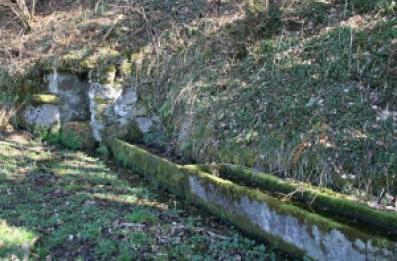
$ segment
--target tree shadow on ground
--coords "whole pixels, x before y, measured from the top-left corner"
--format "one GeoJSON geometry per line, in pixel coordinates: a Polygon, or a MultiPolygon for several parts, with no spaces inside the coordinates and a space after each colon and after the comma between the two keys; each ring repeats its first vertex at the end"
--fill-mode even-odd
{"type": "MultiPolygon", "coordinates": [[[[53,154],[51,159],[46,158],[41,161],[37,158],[33,159],[25,156],[22,149],[17,157],[4,155],[2,150],[0,157],[4,165],[10,164],[9,168],[1,173],[1,181],[0,189],[2,195],[0,199],[0,218],[6,222],[2,225],[16,233],[21,233],[20,237],[6,242],[5,249],[24,255],[27,250],[33,256],[38,255],[41,259],[50,254],[53,258],[61,258],[72,259],[79,256],[86,260],[94,260],[94,256],[100,256],[99,252],[107,250],[97,245],[120,235],[109,234],[105,227],[111,229],[115,223],[128,223],[126,217],[138,207],[158,212],[158,206],[162,204],[157,202],[156,197],[145,184],[139,183],[133,184],[120,179],[104,165],[91,160],[87,161],[85,157],[73,152],[66,153],[68,157],[64,161],[61,154],[53,154]],[[21,241],[26,243],[25,249],[21,245],[21,241]],[[151,200],[157,204],[148,204],[151,200]],[[98,167],[88,166],[98,164],[98,167]],[[77,161],[80,165],[75,167],[77,161]]],[[[7,250],[2,250],[2,255],[7,254],[7,250]]],[[[168,207],[163,204],[163,209],[168,207]]],[[[118,225],[114,225],[116,230],[118,225]]]]}
{"type": "Polygon", "coordinates": [[[179,203],[171,196],[157,193],[143,179],[133,178],[135,174],[113,166],[109,167],[99,160],[79,152],[61,151],[53,148],[32,156],[16,144],[0,142],[0,161],[9,168],[0,170],[0,180],[0,257],[8,258],[12,255],[19,258],[76,260],[150,260],[161,255],[174,260],[181,260],[199,257],[214,259],[236,254],[250,258],[269,258],[280,254],[270,249],[266,249],[247,239],[242,238],[230,229],[211,218],[199,218],[206,215],[197,211],[192,215],[179,210],[179,203]]]}

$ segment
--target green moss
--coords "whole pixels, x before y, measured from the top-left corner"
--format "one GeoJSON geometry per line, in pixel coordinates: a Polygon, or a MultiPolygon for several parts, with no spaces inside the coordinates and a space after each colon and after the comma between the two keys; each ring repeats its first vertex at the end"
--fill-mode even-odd
{"type": "MultiPolygon", "coordinates": [[[[108,104],[109,102],[108,100],[100,96],[95,96],[94,99],[97,104],[108,104]]],[[[100,113],[101,113],[101,111],[97,111],[100,113]]],[[[104,106],[105,108],[107,107],[105,106],[104,106]]]]}
{"type": "Polygon", "coordinates": [[[332,220],[309,212],[303,209],[297,207],[266,194],[261,191],[238,185],[230,181],[210,174],[201,170],[201,168],[194,165],[187,165],[183,167],[190,175],[194,175],[200,178],[200,180],[208,186],[215,185],[216,188],[220,190],[223,195],[238,202],[243,197],[248,196],[251,200],[255,200],[259,202],[264,202],[277,212],[281,214],[291,215],[299,219],[310,226],[315,225],[326,230],[334,229],[344,229],[343,225],[332,220]]]}
{"type": "MultiPolygon", "coordinates": [[[[29,79],[24,79],[19,81],[18,86],[20,86],[16,89],[18,96],[18,103],[22,103],[25,102],[30,99],[33,94],[38,93],[43,90],[42,89],[42,81],[40,80],[33,80],[29,79]]],[[[37,72],[32,72],[30,73],[34,74],[37,72]]],[[[35,75],[34,78],[37,78],[37,75],[35,75]]],[[[36,69],[31,69],[34,70],[36,69]]]]}
{"type": "MultiPolygon", "coordinates": [[[[296,218],[303,225],[309,228],[315,226],[326,234],[333,230],[341,231],[346,237],[352,240],[360,239],[365,241],[370,240],[374,246],[387,249],[392,249],[394,244],[387,239],[380,237],[375,237],[371,234],[366,233],[332,219],[323,216],[319,214],[313,213],[302,208],[280,200],[262,192],[262,191],[238,185],[228,180],[203,172],[201,167],[196,165],[188,165],[183,167],[189,175],[193,175],[199,178],[200,182],[203,185],[210,188],[215,187],[217,192],[227,199],[237,202],[241,200],[241,198],[246,197],[253,201],[266,203],[269,207],[277,213],[283,215],[288,215],[296,218]]],[[[258,235],[268,241],[269,236],[259,231],[256,231],[255,225],[250,224],[244,217],[243,222],[239,222],[242,217],[233,217],[237,213],[232,213],[226,214],[229,220],[235,225],[246,231],[251,229],[258,235]]],[[[217,206],[216,210],[224,213],[228,211],[221,206],[217,206]]],[[[205,206],[213,203],[203,202],[205,208],[212,208],[205,206]]],[[[288,252],[292,249],[282,247],[282,249],[288,252]]],[[[286,243],[281,241],[277,243],[281,246],[286,243]]],[[[195,198],[194,194],[187,196],[195,198]]],[[[296,254],[294,252],[289,253],[296,254]]]]}
{"type": "MultiPolygon", "coordinates": [[[[111,148],[114,155],[117,160],[125,165],[129,166],[151,179],[175,193],[181,196],[187,196],[196,203],[204,207],[218,216],[231,222],[243,230],[257,236],[263,237],[265,234],[260,232],[260,230],[245,217],[226,211],[220,206],[204,202],[191,193],[186,189],[187,179],[188,175],[197,175],[206,179],[211,180],[218,186],[226,189],[229,196],[238,197],[241,193],[235,194],[232,192],[241,187],[235,187],[232,182],[217,178],[199,171],[192,166],[183,167],[172,163],[166,160],[151,154],[144,150],[117,139],[115,139],[112,144],[111,148]]],[[[297,248],[285,243],[281,240],[277,240],[272,236],[266,235],[266,239],[270,242],[279,242],[279,246],[290,251],[290,253],[304,255],[297,248]]]]}
{"type": "Polygon", "coordinates": [[[138,223],[146,222],[152,225],[158,223],[159,221],[159,220],[158,216],[154,212],[147,209],[139,209],[128,215],[127,216],[126,218],[129,222],[138,223]]]}
{"type": "Polygon", "coordinates": [[[137,51],[131,54],[130,58],[131,66],[131,72],[135,74],[135,76],[139,78],[141,73],[142,73],[144,64],[146,57],[146,53],[150,52],[149,51],[147,47],[142,47],[137,51]]]}
{"type": "Polygon", "coordinates": [[[153,182],[179,195],[184,195],[187,181],[187,176],[181,171],[181,167],[167,160],[154,155],[136,146],[129,144],[118,139],[114,139],[110,146],[115,158],[124,165],[132,168],[136,171],[148,177],[153,182]]]}
{"type": "Polygon", "coordinates": [[[132,64],[128,62],[128,60],[127,59],[123,59],[121,62],[119,67],[118,68],[120,72],[121,75],[125,77],[129,76],[131,74],[132,64]]]}
{"type": "Polygon", "coordinates": [[[96,149],[96,153],[100,156],[106,158],[108,158],[110,156],[110,152],[107,146],[103,144],[102,144],[96,149]]]}
{"type": "Polygon", "coordinates": [[[254,224],[248,219],[242,215],[240,215],[237,213],[232,213],[224,210],[222,206],[210,202],[206,202],[195,196],[192,196],[195,203],[200,206],[204,208],[212,214],[220,218],[227,223],[230,223],[249,235],[250,235],[261,240],[264,240],[273,247],[281,249],[290,254],[294,256],[301,257],[305,256],[305,252],[291,244],[287,243],[280,238],[266,233],[262,232],[261,228],[254,224]]]}
{"type": "Polygon", "coordinates": [[[59,103],[59,97],[55,95],[45,94],[37,94],[32,96],[32,102],[36,104],[51,104],[58,105],[59,103]]]}
{"type": "Polygon", "coordinates": [[[53,57],[39,61],[40,68],[41,72],[52,72],[55,66],[59,72],[67,72],[80,74],[81,73],[86,73],[93,70],[97,68],[102,69],[106,69],[109,64],[113,64],[119,59],[121,54],[119,52],[108,47],[104,47],[96,49],[85,48],[77,50],[70,50],[65,54],[61,56],[53,57]]]}
{"type": "Polygon", "coordinates": [[[104,142],[107,144],[111,144],[114,139],[116,138],[121,139],[130,143],[142,142],[144,136],[138,126],[135,122],[131,122],[125,125],[113,124],[105,127],[104,132],[104,142]]]}
{"type": "Polygon", "coordinates": [[[100,79],[100,82],[104,84],[113,84],[115,79],[116,72],[116,68],[115,65],[109,65],[104,68],[104,69],[101,73],[102,75],[100,79]]]}
{"type": "MultiPolygon", "coordinates": [[[[54,124],[54,125],[50,127],[50,128],[38,125],[31,126],[30,129],[30,130],[33,134],[35,136],[39,139],[48,141],[51,143],[57,143],[59,139],[60,129],[60,125],[58,124],[54,124]]],[[[30,126],[25,126],[28,127],[30,126]]]]}
{"type": "Polygon", "coordinates": [[[99,118],[103,117],[103,116],[109,107],[109,106],[106,101],[105,99],[98,98],[99,103],[97,105],[95,109],[96,115],[99,118]]]}
{"type": "Polygon", "coordinates": [[[240,166],[223,164],[225,165],[203,166],[199,167],[209,172],[216,172],[222,177],[242,182],[250,186],[266,190],[274,193],[291,194],[293,199],[306,204],[312,208],[320,211],[324,211],[331,214],[345,217],[351,219],[355,219],[397,233],[397,214],[391,212],[375,210],[364,204],[356,201],[348,196],[323,188],[316,187],[306,183],[299,183],[290,181],[286,181],[271,175],[259,172],[255,172],[247,168],[240,166]]]}
{"type": "Polygon", "coordinates": [[[62,129],[60,136],[60,142],[64,145],[72,149],[82,149],[92,151],[95,146],[95,142],[92,136],[89,122],[68,122],[62,129]]]}

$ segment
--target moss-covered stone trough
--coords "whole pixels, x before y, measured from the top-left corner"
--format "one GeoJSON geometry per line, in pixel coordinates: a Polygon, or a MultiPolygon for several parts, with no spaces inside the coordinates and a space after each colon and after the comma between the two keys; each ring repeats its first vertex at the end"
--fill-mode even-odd
{"type": "Polygon", "coordinates": [[[115,138],[110,144],[114,157],[124,165],[132,168],[160,186],[165,188],[183,198],[187,198],[193,203],[200,206],[244,231],[268,242],[294,255],[299,256],[305,255],[318,260],[396,260],[397,254],[397,241],[363,231],[319,214],[313,213],[287,202],[282,201],[260,190],[240,185],[221,177],[216,176],[211,170],[202,166],[188,165],[182,166],[152,154],[136,146],[127,143],[115,138]]]}
{"type": "Polygon", "coordinates": [[[206,165],[197,165],[198,168],[206,172],[215,173],[221,177],[242,184],[268,192],[285,196],[292,200],[302,203],[315,210],[351,220],[356,220],[384,230],[397,237],[397,213],[384,210],[377,210],[348,196],[325,188],[321,188],[302,182],[287,181],[272,175],[250,169],[243,166],[228,164],[222,164],[206,165]]]}

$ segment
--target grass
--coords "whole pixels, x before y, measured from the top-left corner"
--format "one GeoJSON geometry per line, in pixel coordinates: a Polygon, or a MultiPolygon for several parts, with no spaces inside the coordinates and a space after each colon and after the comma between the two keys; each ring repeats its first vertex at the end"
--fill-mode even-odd
{"type": "Polygon", "coordinates": [[[18,87],[19,82],[11,76],[6,68],[0,65],[0,131],[8,131],[13,129],[13,125],[15,125],[16,120],[16,116],[21,106],[17,104],[18,98],[18,94],[19,96],[17,85],[18,87]]]}
{"type": "MultiPolygon", "coordinates": [[[[381,116],[397,110],[396,87],[396,19],[394,15],[397,9],[396,0],[332,0],[324,1],[316,0],[276,1],[268,13],[263,11],[263,0],[224,1],[217,7],[212,5],[212,1],[191,1],[183,0],[173,4],[169,1],[142,1],[131,6],[116,6],[110,1],[101,1],[98,8],[68,4],[68,11],[41,17],[42,21],[36,25],[35,32],[24,37],[26,53],[44,58],[35,64],[29,55],[11,63],[2,62],[7,67],[36,64],[29,78],[38,86],[44,72],[52,71],[55,65],[59,70],[83,76],[91,75],[93,81],[111,80],[118,84],[133,85],[149,110],[161,116],[166,132],[159,136],[178,153],[197,162],[234,163],[263,169],[270,173],[333,188],[338,191],[366,198],[379,194],[383,189],[393,194],[397,193],[396,119],[381,116]],[[119,14],[124,14],[112,31],[108,31],[119,14]],[[70,12],[65,18],[60,15],[70,12]]],[[[21,45],[20,37],[5,43],[9,48],[21,45]]],[[[146,136],[143,141],[150,143],[159,138],[146,136]]],[[[1,34],[9,35],[7,26],[1,34]]]]}
{"type": "Polygon", "coordinates": [[[108,168],[102,161],[79,152],[65,151],[52,147],[46,147],[38,141],[21,142],[12,140],[0,142],[0,161],[2,168],[0,172],[0,259],[25,258],[36,260],[51,259],[85,260],[89,259],[100,260],[238,260],[278,260],[287,258],[283,253],[246,238],[234,230],[219,223],[208,216],[191,208],[184,210],[180,208],[180,203],[168,195],[156,193],[147,183],[141,180],[134,174],[121,169],[108,168]]]}
{"type": "MultiPolygon", "coordinates": [[[[343,17],[343,7],[324,1],[294,1],[296,9],[282,10],[284,16],[303,15],[307,19],[314,9],[324,21],[316,21],[313,32],[281,33],[265,36],[255,40],[249,38],[250,25],[255,21],[241,19],[218,30],[216,34],[208,36],[206,45],[224,46],[222,58],[239,46],[238,36],[229,28],[238,28],[241,36],[245,34],[247,54],[237,60],[233,57],[226,61],[221,59],[216,51],[211,61],[199,63],[187,60],[184,65],[200,72],[199,76],[182,72],[185,76],[176,73],[171,76],[167,97],[160,111],[171,139],[182,132],[184,122],[189,117],[199,124],[192,124],[183,139],[176,139],[177,147],[181,154],[202,162],[216,162],[231,163],[261,168],[280,176],[302,180],[364,198],[379,194],[382,189],[396,194],[396,121],[391,118],[379,119],[380,112],[384,110],[395,111],[396,91],[395,79],[396,65],[393,59],[395,53],[396,19],[392,16],[384,16],[373,19],[376,7],[393,1],[375,1],[373,6],[363,7],[366,13],[362,16],[354,16],[355,9],[350,11],[343,17]],[[328,21],[331,9],[335,9],[338,21],[328,21]],[[188,107],[191,115],[186,113],[188,107]]],[[[203,54],[201,42],[197,38],[185,40],[198,50],[196,60],[203,54]]],[[[357,9],[369,1],[354,1],[357,9]]],[[[157,91],[159,87],[154,85],[152,91],[147,87],[146,93],[157,91]]]]}

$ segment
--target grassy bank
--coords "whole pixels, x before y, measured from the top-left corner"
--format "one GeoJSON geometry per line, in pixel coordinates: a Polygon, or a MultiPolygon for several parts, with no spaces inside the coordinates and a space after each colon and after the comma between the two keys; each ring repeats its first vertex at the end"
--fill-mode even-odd
{"type": "MultiPolygon", "coordinates": [[[[52,15],[46,15],[46,5],[38,6],[37,14],[40,21],[24,39],[26,50],[14,64],[19,68],[34,64],[33,70],[34,81],[24,85],[40,85],[43,72],[55,68],[85,77],[92,71],[91,76],[103,75],[109,65],[116,70],[117,81],[132,84],[150,110],[161,116],[166,131],[160,135],[179,154],[200,162],[232,163],[259,168],[278,176],[307,181],[365,198],[378,194],[383,190],[396,194],[397,175],[396,99],[397,51],[396,40],[397,34],[396,1],[392,0],[329,0],[325,1],[315,0],[278,1],[266,12],[261,0],[227,1],[181,1],[143,1],[117,7],[113,1],[103,1],[97,6],[73,4],[55,6],[52,15]]],[[[13,49],[20,39],[12,38],[6,45],[13,49]]],[[[148,144],[160,137],[143,137],[148,144]]]]}

